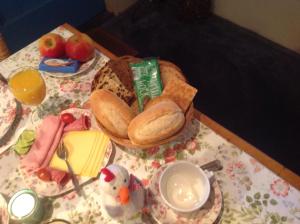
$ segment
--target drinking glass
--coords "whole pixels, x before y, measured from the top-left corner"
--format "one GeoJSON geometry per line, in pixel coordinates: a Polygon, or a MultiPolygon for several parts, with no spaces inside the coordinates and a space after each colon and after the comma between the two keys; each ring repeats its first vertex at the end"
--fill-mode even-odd
{"type": "Polygon", "coordinates": [[[38,105],[42,102],[46,95],[46,86],[44,80],[41,75],[41,74],[37,69],[30,67],[22,67],[12,72],[10,76],[9,77],[8,82],[9,88],[17,100],[23,104],[28,105],[34,106],[38,105]]]}

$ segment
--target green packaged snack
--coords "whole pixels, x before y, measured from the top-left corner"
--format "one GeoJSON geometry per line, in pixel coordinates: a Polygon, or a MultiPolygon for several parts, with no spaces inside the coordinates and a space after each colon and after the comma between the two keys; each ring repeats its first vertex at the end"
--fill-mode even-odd
{"type": "Polygon", "coordinates": [[[160,76],[160,72],[159,65],[156,59],[147,59],[137,63],[131,63],[130,66],[133,73],[133,78],[135,91],[137,96],[138,100],[139,111],[142,112],[147,102],[151,99],[161,95],[162,91],[162,82],[160,76]]]}

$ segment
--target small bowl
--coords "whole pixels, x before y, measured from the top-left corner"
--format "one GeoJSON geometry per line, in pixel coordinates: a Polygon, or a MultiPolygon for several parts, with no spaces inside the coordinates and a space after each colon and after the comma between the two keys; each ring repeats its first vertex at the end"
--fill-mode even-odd
{"type": "Polygon", "coordinates": [[[189,162],[185,161],[178,161],[168,166],[160,175],[159,182],[159,191],[164,203],[176,211],[186,213],[195,211],[201,208],[205,203],[207,201],[210,194],[210,183],[208,175],[199,167],[189,162]]]}

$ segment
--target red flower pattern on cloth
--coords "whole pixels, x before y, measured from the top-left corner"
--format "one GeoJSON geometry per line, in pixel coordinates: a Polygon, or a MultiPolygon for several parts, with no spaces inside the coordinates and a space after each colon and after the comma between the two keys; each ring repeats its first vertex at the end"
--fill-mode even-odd
{"type": "Polygon", "coordinates": [[[260,172],[263,168],[261,164],[255,159],[254,158],[250,158],[250,163],[253,165],[254,169],[254,173],[256,173],[260,172]]]}
{"type": "Polygon", "coordinates": [[[164,155],[164,159],[166,163],[171,162],[176,160],[176,152],[174,148],[169,148],[165,150],[164,155]]]}
{"type": "Polygon", "coordinates": [[[162,165],[157,161],[152,161],[151,166],[154,168],[158,168],[162,165]]]}
{"type": "Polygon", "coordinates": [[[86,82],[80,83],[76,82],[72,80],[66,80],[60,84],[60,90],[63,92],[74,92],[74,90],[78,90],[82,92],[89,92],[91,87],[91,83],[86,82]]]}
{"type": "Polygon", "coordinates": [[[78,83],[75,82],[71,80],[69,80],[62,82],[60,85],[60,90],[63,92],[72,92],[76,89],[78,88],[78,83]]]}
{"type": "Polygon", "coordinates": [[[11,106],[8,110],[8,113],[4,120],[4,122],[9,123],[11,123],[14,119],[16,112],[16,108],[12,107],[11,106]]]}
{"type": "Polygon", "coordinates": [[[78,89],[83,92],[89,92],[91,88],[91,83],[84,82],[86,83],[79,83],[78,87],[77,85],[77,89],[78,89]]]}
{"type": "Polygon", "coordinates": [[[151,156],[152,155],[156,154],[160,149],[160,147],[159,146],[155,146],[147,149],[147,154],[151,156]]]}
{"type": "Polygon", "coordinates": [[[229,177],[233,179],[234,178],[238,175],[244,174],[245,172],[246,167],[245,166],[242,162],[238,161],[239,162],[234,162],[229,164],[226,170],[226,172],[229,176],[229,177]]]}
{"type": "Polygon", "coordinates": [[[277,179],[273,181],[270,186],[272,193],[278,196],[286,197],[288,194],[290,189],[290,185],[285,181],[281,179],[277,179]]]}
{"type": "Polygon", "coordinates": [[[143,187],[147,187],[149,185],[150,181],[149,179],[142,179],[141,182],[143,186],[143,187]]]}
{"type": "Polygon", "coordinates": [[[188,141],[187,140],[186,146],[187,150],[195,151],[197,148],[197,141],[193,139],[192,139],[188,141]]]}

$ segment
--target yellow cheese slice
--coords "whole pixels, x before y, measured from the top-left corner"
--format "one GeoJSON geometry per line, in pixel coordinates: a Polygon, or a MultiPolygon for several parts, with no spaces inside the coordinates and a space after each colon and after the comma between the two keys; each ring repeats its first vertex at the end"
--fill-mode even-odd
{"type": "MultiPolygon", "coordinates": [[[[96,160],[102,164],[109,140],[108,136],[98,131],[94,130],[92,131],[73,131],[66,133],[63,139],[64,144],[67,149],[69,153],[68,160],[73,169],[74,173],[78,175],[82,175],[82,173],[85,173],[90,175],[90,173],[83,172],[86,167],[90,164],[94,164],[96,160]]],[[[65,161],[61,160],[55,153],[51,161],[49,166],[53,168],[68,172],[68,170],[65,161]]]]}
{"type": "Polygon", "coordinates": [[[93,156],[93,161],[90,161],[90,165],[81,173],[82,176],[86,176],[95,177],[97,176],[100,170],[100,169],[103,165],[103,160],[105,156],[105,150],[101,150],[104,146],[106,149],[109,139],[106,135],[103,135],[103,138],[106,140],[102,140],[102,139],[96,142],[95,151],[95,156],[93,156]]]}
{"type": "Polygon", "coordinates": [[[89,176],[88,173],[89,175],[89,171],[93,165],[94,161],[95,163],[95,158],[97,155],[98,142],[97,140],[99,139],[96,139],[96,141],[94,143],[93,151],[90,158],[83,168],[81,172],[81,176],[89,176]]]}

